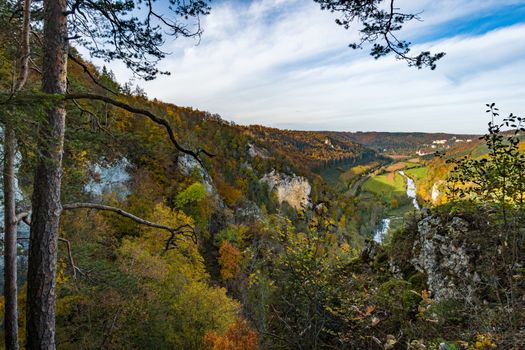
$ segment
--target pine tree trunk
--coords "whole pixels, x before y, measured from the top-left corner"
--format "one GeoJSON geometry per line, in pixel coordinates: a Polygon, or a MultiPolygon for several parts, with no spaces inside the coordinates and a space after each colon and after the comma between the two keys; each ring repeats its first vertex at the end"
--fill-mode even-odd
{"type": "Polygon", "coordinates": [[[4,208],[4,286],[5,312],[4,316],[5,334],[5,345],[7,350],[18,350],[18,319],[17,296],[17,233],[15,193],[15,177],[14,166],[16,151],[16,138],[14,129],[10,123],[6,123],[4,130],[4,153],[3,176],[4,208]]]}
{"type": "MultiPolygon", "coordinates": [[[[60,103],[49,110],[47,122],[40,126],[39,135],[39,158],[35,176],[32,203],[32,216],[31,221],[28,278],[27,313],[27,350],[44,349],[55,349],[55,316],[58,231],[61,211],[60,192],[62,172],[62,162],[66,112],[64,104],[60,103]]],[[[44,0],[44,42],[42,91],[51,94],[64,94],[66,90],[67,64],[67,35],[66,0],[44,0]]]]}

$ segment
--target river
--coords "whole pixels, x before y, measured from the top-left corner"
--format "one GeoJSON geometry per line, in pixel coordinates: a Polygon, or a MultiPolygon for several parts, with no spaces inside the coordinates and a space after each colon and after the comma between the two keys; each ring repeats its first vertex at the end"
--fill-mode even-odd
{"type": "MultiPolygon", "coordinates": [[[[399,171],[399,174],[403,176],[406,180],[406,193],[408,198],[412,200],[412,203],[415,209],[420,210],[421,208],[417,200],[417,195],[416,186],[414,180],[408,176],[402,171],[399,171]]],[[[382,219],[380,223],[377,227],[374,233],[373,239],[378,243],[382,243],[384,239],[390,228],[391,218],[387,217],[382,219]]]]}
{"type": "Polygon", "coordinates": [[[406,178],[407,184],[407,188],[406,192],[408,197],[412,200],[413,206],[418,210],[422,209],[417,201],[417,194],[415,182],[414,183],[413,179],[406,175],[403,171],[399,171],[399,174],[406,178]]]}
{"type": "Polygon", "coordinates": [[[373,239],[378,243],[382,243],[384,238],[388,232],[388,231],[390,227],[391,219],[387,217],[388,218],[383,218],[378,226],[374,232],[374,236],[373,239]]]}

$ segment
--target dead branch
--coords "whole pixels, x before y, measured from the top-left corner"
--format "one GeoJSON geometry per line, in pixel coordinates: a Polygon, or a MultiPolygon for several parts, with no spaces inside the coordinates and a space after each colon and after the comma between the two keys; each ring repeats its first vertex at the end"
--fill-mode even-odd
{"type": "MultiPolygon", "coordinates": [[[[190,238],[195,242],[196,242],[194,227],[189,224],[184,224],[177,227],[172,227],[149,221],[127,212],[120,208],[101,204],[91,203],[74,203],[64,204],[62,207],[63,210],[86,209],[90,209],[113,212],[130,219],[142,225],[160,229],[170,232],[171,236],[167,239],[166,251],[172,243],[176,240],[177,236],[182,236],[190,238]]],[[[23,212],[16,215],[16,222],[24,221],[29,227],[31,224],[28,212],[23,212]]]]}
{"type": "Polygon", "coordinates": [[[178,151],[190,155],[199,162],[199,164],[203,165],[200,155],[201,153],[211,157],[216,156],[205,150],[201,149],[194,151],[183,148],[178,142],[169,122],[165,119],[153,114],[151,111],[134,107],[121,101],[100,95],[85,93],[77,93],[75,94],[66,94],[63,99],[70,100],[86,99],[102,101],[123,109],[132,113],[139,114],[145,116],[155,123],[164,127],[172,143],[178,151]]]}
{"type": "Polygon", "coordinates": [[[59,241],[66,243],[66,244],[68,255],[69,262],[73,271],[73,278],[76,279],[77,274],[77,270],[80,274],[84,275],[84,274],[79,267],[76,266],[73,257],[72,252],[71,245],[70,241],[64,238],[58,237],[59,241]]]}
{"type": "Polygon", "coordinates": [[[110,211],[118,214],[122,216],[130,219],[140,224],[160,229],[167,231],[171,233],[178,233],[182,227],[191,226],[189,225],[184,225],[180,227],[175,228],[157,223],[146,220],[132,214],[121,209],[117,207],[109,206],[100,204],[92,203],[72,203],[63,205],[63,210],[84,209],[92,209],[106,211],[110,211]]]}
{"type": "MultiPolygon", "coordinates": [[[[84,276],[86,276],[82,270],[75,264],[72,252],[71,244],[69,240],[65,239],[66,238],[59,237],[58,240],[62,242],[66,243],[67,251],[68,255],[68,259],[73,272],[73,277],[75,280],[77,276],[77,272],[84,276]]],[[[16,216],[18,222],[21,220],[29,226],[31,226],[31,223],[27,212],[23,212],[25,213],[21,213],[16,216]]],[[[19,240],[30,240],[30,238],[26,237],[20,237],[16,239],[19,240]]]]}
{"type": "Polygon", "coordinates": [[[81,67],[83,68],[83,70],[90,78],[96,85],[109,92],[115,95],[118,95],[118,93],[111,89],[105,86],[93,75],[89,69],[89,67],[81,61],[81,60],[70,53],[68,53],[68,57],[75,63],[81,67]]]}

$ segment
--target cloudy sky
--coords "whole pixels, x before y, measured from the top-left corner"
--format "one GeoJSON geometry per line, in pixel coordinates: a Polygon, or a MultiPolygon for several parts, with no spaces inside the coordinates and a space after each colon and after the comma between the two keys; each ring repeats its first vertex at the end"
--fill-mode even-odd
{"type": "MultiPolygon", "coordinates": [[[[138,82],[150,96],[182,106],[189,106],[219,114],[225,119],[241,124],[260,124],[274,127],[307,130],[374,131],[442,131],[458,133],[480,133],[486,126],[485,103],[495,101],[503,112],[525,115],[525,0],[398,0],[396,5],[406,11],[424,11],[421,15],[424,21],[411,23],[400,33],[401,37],[414,43],[414,53],[426,49],[447,52],[435,71],[414,69],[391,57],[375,60],[369,56],[367,50],[353,50],[347,47],[356,34],[335,24],[333,14],[320,11],[319,6],[311,0],[224,0],[213,2],[212,14],[202,20],[204,33],[198,45],[194,40],[179,40],[167,43],[165,49],[171,53],[159,66],[172,72],[171,76],[162,76],[151,82],[138,82]]],[[[120,82],[130,80],[130,74],[118,64],[110,64],[120,82]]]]}

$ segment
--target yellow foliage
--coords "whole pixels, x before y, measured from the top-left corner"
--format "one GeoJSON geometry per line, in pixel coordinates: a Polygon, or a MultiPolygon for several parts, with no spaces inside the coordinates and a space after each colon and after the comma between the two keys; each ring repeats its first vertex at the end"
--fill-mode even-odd
{"type": "MultiPolygon", "coordinates": [[[[203,258],[199,253],[197,245],[192,238],[180,235],[176,237],[176,248],[165,252],[166,242],[170,237],[171,233],[157,228],[147,227],[141,237],[132,237],[123,239],[119,252],[122,271],[139,277],[161,281],[166,279],[174,273],[182,275],[189,279],[200,279],[206,276],[203,258]]],[[[192,220],[181,211],[173,210],[160,203],[154,206],[152,221],[171,227],[177,227],[186,224],[193,224],[192,220]]]]}
{"type": "Polygon", "coordinates": [[[493,335],[489,333],[484,333],[486,334],[479,334],[476,336],[476,340],[474,346],[476,350],[486,350],[495,349],[497,348],[497,344],[495,342],[494,337],[493,335]]]}

